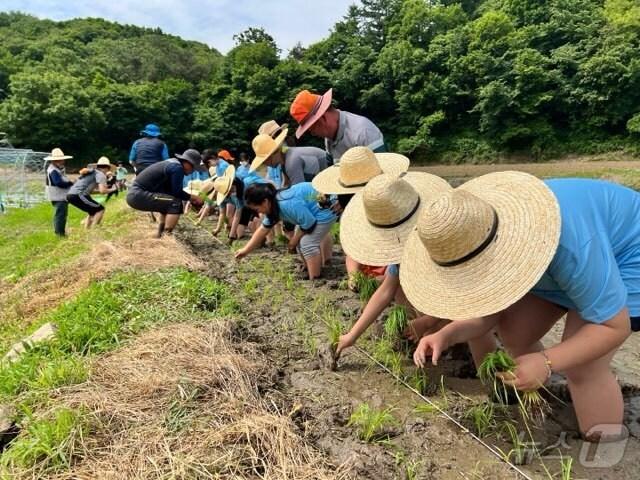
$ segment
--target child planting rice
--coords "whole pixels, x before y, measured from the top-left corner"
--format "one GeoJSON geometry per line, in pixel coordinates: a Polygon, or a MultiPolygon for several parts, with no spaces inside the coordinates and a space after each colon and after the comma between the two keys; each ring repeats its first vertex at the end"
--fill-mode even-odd
{"type": "Polygon", "coordinates": [[[625,433],[621,390],[610,368],[612,357],[631,332],[640,329],[640,196],[637,192],[609,182],[583,179],[559,179],[543,182],[530,175],[517,172],[500,172],[479,177],[430,201],[419,219],[417,229],[409,238],[401,265],[401,283],[410,301],[421,310],[437,316],[457,320],[436,333],[423,337],[414,355],[415,363],[422,367],[430,354],[434,365],[447,346],[475,338],[496,327],[507,350],[514,356],[515,364],[511,374],[502,375],[505,382],[524,392],[539,389],[555,371],[565,373],[581,432],[589,441],[614,439],[625,433]],[[562,342],[544,350],[539,341],[560,318],[567,314],[562,342]]]}
{"type": "MultiPolygon", "coordinates": [[[[451,190],[449,184],[439,177],[425,173],[409,172],[398,176],[385,174],[373,178],[362,190],[353,197],[342,216],[340,237],[342,246],[346,254],[356,261],[362,264],[387,267],[382,283],[368,302],[361,315],[349,332],[340,337],[336,350],[337,357],[347,348],[353,345],[358,339],[392,301],[410,307],[400,285],[398,264],[401,258],[406,240],[414,228],[422,211],[432,197],[451,190]]],[[[479,362],[485,353],[495,348],[495,342],[489,333],[471,346],[479,362]]],[[[440,319],[429,317],[421,317],[421,323],[437,329],[443,323],[440,319]]]]}
{"type": "Polygon", "coordinates": [[[241,259],[260,246],[264,241],[272,228],[281,220],[287,221],[297,226],[296,232],[289,242],[289,251],[296,250],[301,254],[308,273],[308,279],[314,279],[320,277],[322,268],[331,256],[332,242],[330,231],[336,217],[330,208],[321,208],[317,201],[317,193],[310,183],[301,183],[279,191],[273,185],[266,183],[255,183],[245,190],[245,202],[248,207],[264,215],[262,224],[243,248],[236,253],[236,259],[241,259]]]}
{"type": "Polygon", "coordinates": [[[93,226],[100,224],[105,212],[104,206],[97,202],[91,197],[91,193],[97,188],[99,193],[106,194],[117,191],[117,187],[114,185],[110,187],[106,185],[108,181],[106,174],[114,168],[107,157],[101,157],[95,165],[95,168],[86,168],[81,170],[78,180],[73,184],[69,190],[66,198],[69,203],[79,209],[87,213],[87,217],[83,221],[83,225],[88,229],[93,226]]]}

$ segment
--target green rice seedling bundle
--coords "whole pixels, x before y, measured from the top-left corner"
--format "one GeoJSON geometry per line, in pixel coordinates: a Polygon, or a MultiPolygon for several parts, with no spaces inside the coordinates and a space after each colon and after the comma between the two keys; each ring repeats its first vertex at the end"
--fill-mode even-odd
{"type": "Polygon", "coordinates": [[[358,434],[360,439],[366,442],[371,442],[383,439],[385,436],[385,430],[389,427],[395,425],[396,421],[391,413],[393,409],[389,408],[382,410],[377,410],[370,407],[368,403],[361,403],[358,407],[351,415],[348,424],[350,426],[355,426],[359,429],[358,434]]]}
{"type": "Polygon", "coordinates": [[[406,307],[402,305],[396,305],[390,309],[390,310],[384,325],[385,333],[390,337],[396,337],[402,334],[408,325],[408,317],[406,307]]]}

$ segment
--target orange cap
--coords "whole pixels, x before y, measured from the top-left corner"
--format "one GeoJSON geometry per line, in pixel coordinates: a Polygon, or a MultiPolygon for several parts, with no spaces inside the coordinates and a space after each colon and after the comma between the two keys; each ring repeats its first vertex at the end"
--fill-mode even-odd
{"type": "Polygon", "coordinates": [[[330,89],[323,95],[315,94],[307,90],[299,92],[290,106],[290,115],[298,122],[299,126],[296,132],[296,137],[299,138],[324,114],[331,105],[332,95],[332,89],[330,89]]]}
{"type": "Polygon", "coordinates": [[[223,160],[232,161],[236,159],[226,150],[220,150],[218,153],[218,157],[225,159],[223,160]]]}

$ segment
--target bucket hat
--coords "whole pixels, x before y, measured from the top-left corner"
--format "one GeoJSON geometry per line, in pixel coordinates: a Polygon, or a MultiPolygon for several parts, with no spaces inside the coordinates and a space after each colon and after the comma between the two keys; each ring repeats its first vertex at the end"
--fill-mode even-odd
{"type": "Polygon", "coordinates": [[[375,176],[385,173],[397,176],[408,170],[410,162],[408,158],[396,153],[375,153],[367,147],[359,147],[348,149],[341,158],[340,162],[323,170],[314,177],[312,181],[313,187],[318,191],[325,194],[348,194],[355,193],[360,190],[375,176]]]}
{"type": "Polygon", "coordinates": [[[140,133],[142,135],[153,137],[157,137],[161,136],[161,132],[159,127],[155,124],[151,123],[149,125],[148,123],[140,133]]]}
{"type": "Polygon", "coordinates": [[[398,176],[382,174],[375,177],[350,201],[341,217],[340,239],[341,245],[347,255],[364,265],[381,266],[400,263],[406,241],[416,224],[421,213],[430,198],[451,190],[451,186],[443,178],[423,172],[406,172],[398,176]]]}
{"type": "Polygon", "coordinates": [[[518,301],[537,283],[549,265],[558,247],[561,224],[559,205],[552,191],[540,179],[522,172],[496,172],[476,178],[451,191],[443,193],[431,199],[421,213],[416,227],[407,240],[401,263],[400,281],[407,298],[415,308],[432,316],[454,320],[461,320],[489,315],[503,310],[518,301]]]}
{"type": "Polygon", "coordinates": [[[197,150],[193,149],[188,149],[182,154],[176,154],[175,157],[176,158],[183,161],[186,161],[192,165],[196,169],[200,165],[201,161],[201,155],[197,150]]]}

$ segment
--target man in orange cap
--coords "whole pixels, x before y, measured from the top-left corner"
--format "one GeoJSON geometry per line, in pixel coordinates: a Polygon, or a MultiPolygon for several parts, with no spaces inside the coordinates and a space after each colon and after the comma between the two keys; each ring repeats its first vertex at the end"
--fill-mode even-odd
{"type": "Polygon", "coordinates": [[[319,95],[306,90],[300,91],[290,106],[290,114],[298,122],[299,126],[296,132],[296,137],[300,138],[307,130],[313,135],[325,139],[325,149],[337,162],[347,150],[356,146],[365,146],[376,152],[386,151],[383,135],[376,125],[365,117],[331,107],[332,95],[332,89],[329,89],[325,94],[319,95]]]}

